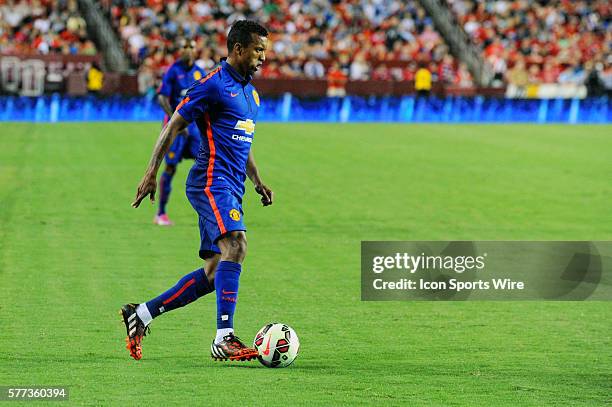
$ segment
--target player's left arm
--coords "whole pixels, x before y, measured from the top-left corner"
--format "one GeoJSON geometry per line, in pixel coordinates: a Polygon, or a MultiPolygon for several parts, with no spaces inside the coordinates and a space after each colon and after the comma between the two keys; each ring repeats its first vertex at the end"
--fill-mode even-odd
{"type": "Polygon", "coordinates": [[[262,196],[261,201],[264,206],[270,206],[273,202],[273,191],[267,186],[263,182],[260,177],[259,172],[254,159],[252,150],[249,152],[246,169],[247,175],[252,182],[255,186],[255,191],[262,196]]]}

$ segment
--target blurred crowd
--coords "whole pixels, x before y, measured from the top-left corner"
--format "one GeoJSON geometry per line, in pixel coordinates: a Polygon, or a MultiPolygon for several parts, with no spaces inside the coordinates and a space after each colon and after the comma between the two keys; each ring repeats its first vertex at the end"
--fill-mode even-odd
{"type": "Polygon", "coordinates": [[[555,83],[598,85],[608,89],[612,89],[612,55],[610,51],[612,44],[611,10],[612,4],[609,0],[518,0],[514,1],[496,0],[446,0],[454,12],[458,21],[476,46],[482,50],[483,56],[494,72],[496,85],[508,83],[520,86],[555,83]]]}
{"type": "Polygon", "coordinates": [[[413,80],[419,65],[426,64],[432,73],[433,79],[463,86],[472,86],[472,79],[466,67],[456,61],[424,10],[413,0],[354,0],[346,1],[314,0],[217,0],[213,1],[103,0],[104,8],[122,40],[133,65],[146,77],[157,76],[173,61],[175,38],[183,36],[195,38],[201,53],[197,62],[203,69],[210,69],[227,52],[224,45],[229,25],[239,19],[250,18],[262,22],[270,31],[271,48],[267,54],[268,61],[259,74],[269,78],[324,78],[338,74],[338,70],[351,80],[413,80]]]}
{"type": "MultiPolygon", "coordinates": [[[[143,89],[153,89],[163,73],[175,59],[177,39],[183,37],[195,38],[199,52],[196,63],[208,71],[226,54],[225,44],[228,27],[238,19],[250,18],[262,22],[270,31],[271,47],[267,54],[268,61],[258,74],[270,78],[326,78],[337,85],[352,80],[382,80],[413,81],[418,71],[428,70],[431,81],[467,88],[475,85],[466,66],[453,57],[440,34],[434,29],[431,19],[416,0],[114,0],[99,0],[98,3],[116,31],[143,89]]],[[[588,84],[612,89],[612,29],[610,25],[612,3],[608,0],[444,0],[494,72],[494,86],[557,83],[588,84]]],[[[81,54],[92,55],[96,53],[95,45],[88,39],[85,21],[79,13],[76,0],[0,0],[0,52],[81,54]]]]}
{"type": "Polygon", "coordinates": [[[0,0],[0,53],[43,54],[55,53],[66,54],[94,55],[97,53],[95,45],[87,36],[86,23],[79,12],[76,0],[0,0]]]}

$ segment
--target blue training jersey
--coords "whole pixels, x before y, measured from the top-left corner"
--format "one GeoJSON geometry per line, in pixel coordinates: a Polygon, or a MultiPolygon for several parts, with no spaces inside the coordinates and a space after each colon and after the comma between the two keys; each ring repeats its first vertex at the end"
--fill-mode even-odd
{"type": "Polygon", "coordinates": [[[176,109],[178,105],[184,98],[187,91],[194,82],[202,79],[206,75],[205,71],[195,64],[188,66],[182,61],[178,60],[170,66],[164,75],[158,93],[169,98],[169,101],[172,109],[176,109]]]}
{"type": "Polygon", "coordinates": [[[201,133],[201,145],[199,154],[187,178],[187,185],[209,189],[229,189],[241,200],[244,193],[244,184],[246,177],[246,165],[255,130],[255,125],[260,103],[259,96],[255,88],[250,82],[251,77],[243,78],[227,61],[222,61],[220,65],[205,77],[191,86],[185,98],[179,105],[176,110],[187,122],[195,121],[201,133]]]}

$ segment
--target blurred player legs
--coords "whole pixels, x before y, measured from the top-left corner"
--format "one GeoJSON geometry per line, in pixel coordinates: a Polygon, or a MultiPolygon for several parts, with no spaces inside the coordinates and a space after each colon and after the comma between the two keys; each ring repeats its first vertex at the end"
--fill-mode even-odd
{"type": "Polygon", "coordinates": [[[185,133],[178,134],[165,157],[166,167],[160,177],[158,186],[159,188],[159,203],[158,210],[154,219],[154,223],[161,226],[169,226],[174,223],[170,220],[166,212],[166,208],[172,188],[171,184],[178,164],[184,159],[194,159],[198,156],[200,145],[200,134],[195,123],[189,125],[185,133]]]}
{"type": "MultiPolygon", "coordinates": [[[[165,126],[177,107],[184,97],[190,87],[205,76],[205,71],[195,65],[196,45],[194,40],[180,39],[175,46],[179,53],[179,58],[165,73],[158,91],[158,102],[166,114],[163,124],[165,126]]],[[[159,180],[160,197],[158,210],[154,219],[155,225],[168,226],[173,225],[166,212],[166,207],[171,191],[171,185],[178,163],[184,158],[195,159],[199,153],[200,133],[197,125],[192,124],[183,132],[177,135],[165,158],[166,166],[159,180]]]]}

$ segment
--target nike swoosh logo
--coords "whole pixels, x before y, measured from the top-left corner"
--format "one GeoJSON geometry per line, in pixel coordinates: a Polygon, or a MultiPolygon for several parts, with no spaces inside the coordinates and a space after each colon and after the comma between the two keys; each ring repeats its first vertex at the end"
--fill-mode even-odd
{"type": "Polygon", "coordinates": [[[234,294],[238,293],[235,291],[227,291],[223,289],[222,292],[223,295],[234,294]]]}
{"type": "Polygon", "coordinates": [[[230,92],[230,96],[233,97],[239,96],[238,95],[238,93],[234,93],[230,92]]]}
{"type": "Polygon", "coordinates": [[[264,354],[262,355],[268,356],[270,352],[270,344],[271,336],[269,336],[268,339],[267,343],[266,348],[262,353],[264,354]]]}

